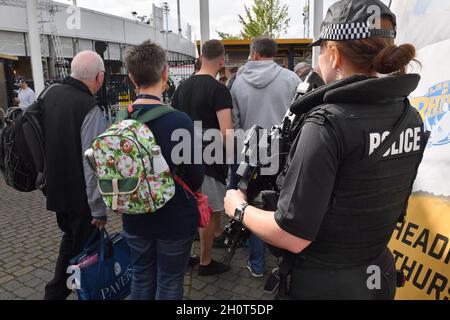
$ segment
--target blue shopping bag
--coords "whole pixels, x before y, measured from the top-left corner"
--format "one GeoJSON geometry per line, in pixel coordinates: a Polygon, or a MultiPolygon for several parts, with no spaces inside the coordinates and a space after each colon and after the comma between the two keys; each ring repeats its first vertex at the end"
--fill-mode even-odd
{"type": "Polygon", "coordinates": [[[132,266],[130,250],[124,235],[120,233],[109,236],[107,231],[104,229],[100,231],[98,229],[88,242],[81,254],[71,260],[69,269],[74,273],[70,276],[75,278],[76,287],[79,300],[123,300],[130,294],[132,275],[132,266]],[[96,241],[99,233],[100,239],[96,241]]]}

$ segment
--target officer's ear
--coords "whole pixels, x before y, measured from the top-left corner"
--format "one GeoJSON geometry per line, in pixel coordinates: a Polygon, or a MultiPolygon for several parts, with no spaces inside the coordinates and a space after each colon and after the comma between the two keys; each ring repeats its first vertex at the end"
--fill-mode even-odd
{"type": "Polygon", "coordinates": [[[332,67],[334,70],[338,70],[341,68],[342,64],[342,55],[336,46],[333,45],[331,48],[332,52],[332,56],[334,57],[334,61],[333,62],[332,67]]]}

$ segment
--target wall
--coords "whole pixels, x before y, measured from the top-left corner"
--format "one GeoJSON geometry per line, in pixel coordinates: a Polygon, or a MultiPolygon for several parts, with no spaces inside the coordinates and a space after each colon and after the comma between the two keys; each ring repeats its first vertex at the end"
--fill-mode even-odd
{"type": "MultiPolygon", "coordinates": [[[[92,41],[105,41],[111,44],[109,52],[111,59],[119,60],[125,45],[133,45],[149,39],[159,44],[164,48],[168,47],[170,51],[195,57],[196,51],[194,43],[176,34],[164,34],[159,30],[149,25],[132,20],[86,9],[81,9],[80,29],[69,29],[66,24],[70,15],[66,11],[69,6],[62,4],[55,4],[58,9],[54,21],[63,46],[64,54],[68,59],[74,56],[74,47],[79,50],[91,49],[92,41]]],[[[0,52],[17,56],[26,56],[26,49],[24,44],[23,33],[27,32],[25,8],[0,5],[0,52]]],[[[41,31],[45,36],[52,33],[51,23],[41,23],[41,31]]],[[[43,37],[42,50],[42,56],[48,56],[48,37],[43,37]]],[[[39,20],[44,21],[50,18],[48,12],[38,10],[39,20]]]]}

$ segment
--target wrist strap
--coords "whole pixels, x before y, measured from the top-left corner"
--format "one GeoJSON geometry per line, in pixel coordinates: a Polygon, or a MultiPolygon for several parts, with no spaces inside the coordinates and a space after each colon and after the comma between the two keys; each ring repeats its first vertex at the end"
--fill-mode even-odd
{"type": "Polygon", "coordinates": [[[246,202],[246,203],[241,204],[242,215],[243,214],[244,214],[246,209],[250,206],[250,204],[246,202]]]}

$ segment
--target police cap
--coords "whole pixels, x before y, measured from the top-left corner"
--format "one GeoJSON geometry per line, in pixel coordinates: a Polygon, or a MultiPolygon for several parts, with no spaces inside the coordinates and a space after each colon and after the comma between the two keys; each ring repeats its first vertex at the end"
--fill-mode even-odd
{"type": "Polygon", "coordinates": [[[337,2],[330,7],[322,24],[320,38],[310,46],[319,46],[323,40],[339,41],[356,40],[366,39],[375,37],[396,38],[396,16],[381,0],[343,0],[337,2]],[[381,29],[379,25],[377,27],[377,18],[380,19],[382,17],[386,17],[391,19],[394,26],[394,30],[381,29]]]}

